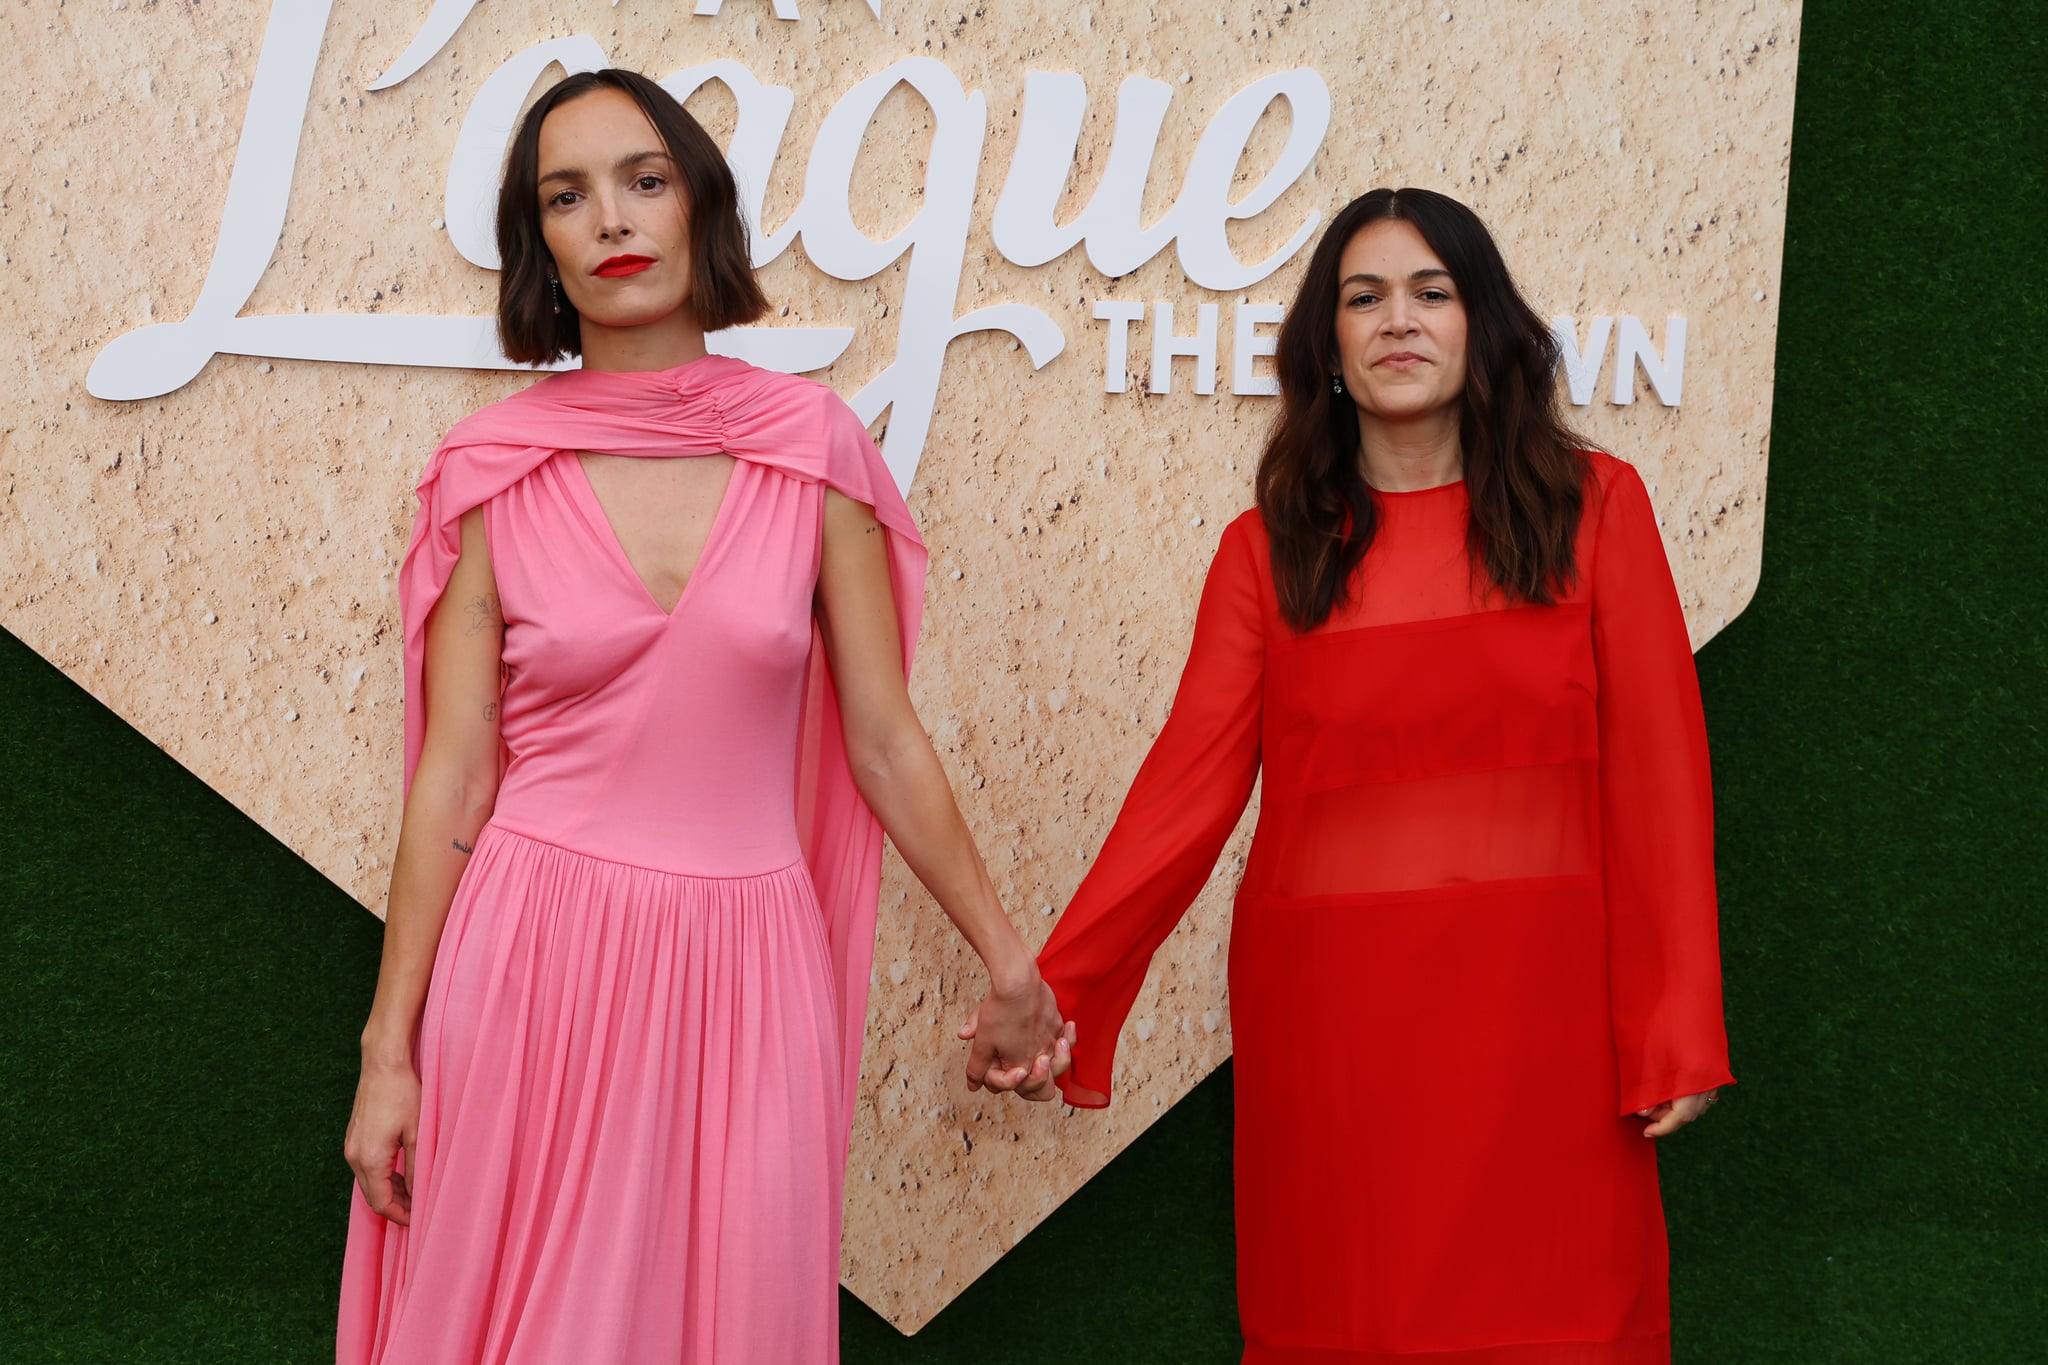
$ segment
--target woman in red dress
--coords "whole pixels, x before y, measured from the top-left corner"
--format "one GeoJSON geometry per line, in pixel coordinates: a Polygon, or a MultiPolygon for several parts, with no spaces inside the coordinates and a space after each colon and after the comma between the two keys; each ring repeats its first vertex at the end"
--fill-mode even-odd
{"type": "Polygon", "coordinates": [[[1322,238],[1278,339],[1283,408],[1257,474],[1257,506],[1227,527],[1209,574],[1177,700],[1102,851],[1041,955],[1041,971],[1079,1037],[1063,1094],[1084,1108],[1108,1103],[1116,1038],[1156,951],[1208,878],[1259,777],[1264,777],[1259,826],[1235,906],[1229,964],[1236,1075],[1236,1198],[1240,1309],[1247,1365],[1641,1365],[1669,1360],[1667,1261],[1654,1141],[1702,1115],[1729,1074],[1720,998],[1708,753],[1693,661],[1654,508],[1634,469],[1577,441],[1560,420],[1554,343],[1472,211],[1430,191],[1378,189],[1347,206],[1322,238]]]}

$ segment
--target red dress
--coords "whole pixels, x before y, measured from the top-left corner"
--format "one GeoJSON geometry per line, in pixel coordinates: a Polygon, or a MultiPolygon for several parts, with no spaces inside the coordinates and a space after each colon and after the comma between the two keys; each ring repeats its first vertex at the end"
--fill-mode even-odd
{"type": "Polygon", "coordinates": [[[1205,882],[1262,771],[1262,811],[1235,907],[1229,961],[1237,1109],[1235,1151],[1239,1301],[1247,1365],[1641,1365],[1670,1359],[1666,1251],[1654,1149],[1634,1111],[1730,1082],[1721,1012],[1707,747],[1691,650],[1652,506],[1632,467],[1591,455],[1575,588],[1554,607],[1507,606],[1467,569],[1464,485],[1378,496],[1383,522],[1346,606],[1304,635],[1278,616],[1265,532],[1256,511],[1226,529],[1204,590],[1190,655],[1170,718],[1137,776],[1109,838],[1039,960],[1081,1042],[1062,1088],[1076,1105],[1106,1104],[1117,1036],[1156,951],[1205,882]]]}

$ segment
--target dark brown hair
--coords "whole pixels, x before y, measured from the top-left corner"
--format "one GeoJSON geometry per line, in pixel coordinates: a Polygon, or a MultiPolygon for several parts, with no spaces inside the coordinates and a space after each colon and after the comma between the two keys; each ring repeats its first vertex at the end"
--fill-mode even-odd
{"type": "Polygon", "coordinates": [[[500,256],[498,330],[506,357],[524,364],[545,364],[581,352],[580,317],[564,293],[557,314],[548,275],[554,266],[540,227],[538,147],[541,127],[548,114],[565,103],[599,89],[619,90],[634,99],[664,143],[684,192],[692,255],[690,305],[706,332],[757,321],[769,304],[755,279],[733,175],[720,149],[671,94],[642,74],[615,68],[571,75],[545,92],[526,114],[512,142],[498,202],[496,232],[500,256]]]}
{"type": "Polygon", "coordinates": [[[1272,568],[1281,615],[1298,631],[1313,629],[1349,598],[1350,582],[1377,534],[1378,508],[1363,473],[1357,411],[1350,396],[1332,392],[1331,374],[1342,370],[1335,337],[1341,252],[1360,230],[1385,219],[1410,221],[1443,263],[1463,297],[1468,329],[1465,388],[1460,399],[1460,437],[1470,510],[1466,546],[1471,565],[1511,600],[1550,604],[1576,580],[1575,537],[1584,504],[1585,442],[1563,423],[1557,388],[1558,345],[1545,323],[1521,297],[1493,239],[1477,215],[1455,200],[1427,190],[1378,188],[1354,200],[1335,216],[1318,244],[1277,338],[1276,362],[1283,402],[1256,475],[1257,502],[1270,539],[1272,568]]]}

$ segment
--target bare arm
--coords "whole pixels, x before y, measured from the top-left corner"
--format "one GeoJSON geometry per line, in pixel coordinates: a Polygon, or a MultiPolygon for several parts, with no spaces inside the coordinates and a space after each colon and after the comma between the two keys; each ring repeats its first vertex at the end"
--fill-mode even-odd
{"type": "Polygon", "coordinates": [[[461,518],[461,556],[426,625],[425,685],[426,725],[423,749],[404,808],[390,891],[379,979],[362,1042],[362,1075],[347,1138],[347,1154],[372,1208],[402,1225],[409,1220],[409,1192],[404,1176],[393,1174],[398,1149],[405,1149],[409,1171],[418,1111],[418,1083],[411,1052],[441,934],[463,868],[494,806],[499,778],[499,694],[503,622],[479,508],[461,518]]]}
{"type": "Polygon", "coordinates": [[[990,973],[994,1017],[982,1019],[967,1068],[970,1086],[1050,1094],[1050,1077],[1064,1072],[1071,1043],[1031,954],[1007,918],[951,792],[948,781],[910,700],[903,673],[899,625],[890,586],[884,534],[870,507],[829,490],[816,611],[840,701],[848,756],[857,787],[909,866],[982,960],[990,973]]]}

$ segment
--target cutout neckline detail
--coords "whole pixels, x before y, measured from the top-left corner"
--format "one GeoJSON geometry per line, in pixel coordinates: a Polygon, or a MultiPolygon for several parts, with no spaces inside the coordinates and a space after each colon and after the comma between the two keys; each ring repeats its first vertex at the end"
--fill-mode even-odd
{"type": "MultiPolygon", "coordinates": [[[[585,463],[585,456],[605,454],[601,452],[572,451],[571,455],[577,476],[603,527],[609,550],[620,566],[638,587],[646,603],[666,618],[674,619],[690,595],[718,541],[744,461],[728,452],[704,452],[723,455],[732,461],[705,534],[674,603],[665,607],[632,557],[591,477],[585,463]]],[[[703,457],[695,455],[629,457],[627,458],[686,459],[703,457]]]]}

